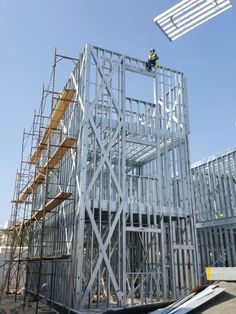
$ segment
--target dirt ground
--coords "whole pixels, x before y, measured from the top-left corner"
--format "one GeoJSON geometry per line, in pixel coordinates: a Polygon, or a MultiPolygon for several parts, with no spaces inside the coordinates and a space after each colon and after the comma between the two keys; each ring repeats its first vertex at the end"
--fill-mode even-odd
{"type": "MultiPolygon", "coordinates": [[[[15,295],[7,295],[9,296],[4,296],[0,304],[0,314],[35,314],[36,310],[35,311],[36,304],[35,302],[31,302],[27,301],[26,304],[24,311],[23,308],[23,303],[24,299],[23,295],[18,295],[15,303],[15,295]]],[[[50,309],[46,304],[39,302],[38,314],[50,314],[59,313],[53,309],[50,309]]]]}

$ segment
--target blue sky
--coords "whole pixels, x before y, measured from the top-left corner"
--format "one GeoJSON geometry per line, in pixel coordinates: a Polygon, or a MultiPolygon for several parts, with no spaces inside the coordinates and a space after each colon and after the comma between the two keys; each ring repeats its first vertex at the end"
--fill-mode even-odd
{"type": "Polygon", "coordinates": [[[191,161],[195,162],[222,151],[229,147],[235,146],[235,140],[236,130],[235,126],[236,114],[235,94],[236,86],[236,15],[234,7],[172,43],[162,33],[153,22],[153,18],[164,10],[177,3],[178,0],[42,0],[0,0],[0,80],[1,102],[0,144],[1,149],[0,160],[0,227],[9,218],[16,170],[20,165],[20,158],[23,129],[29,130],[31,125],[34,111],[39,106],[43,84],[48,82],[53,61],[54,49],[64,55],[76,57],[83,48],[87,42],[145,60],[150,48],[155,47],[160,57],[161,65],[183,71],[188,81],[188,94],[191,132],[190,143],[191,161]]]}

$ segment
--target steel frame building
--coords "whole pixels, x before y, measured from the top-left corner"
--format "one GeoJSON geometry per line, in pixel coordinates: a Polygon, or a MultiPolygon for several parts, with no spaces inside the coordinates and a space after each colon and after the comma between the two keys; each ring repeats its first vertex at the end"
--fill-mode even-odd
{"type": "Polygon", "coordinates": [[[217,266],[219,267],[236,266],[236,148],[229,149],[224,152],[211,157],[206,160],[193,164],[192,169],[194,193],[194,204],[196,215],[196,222],[198,241],[198,249],[200,257],[200,269],[202,276],[202,282],[205,278],[205,266],[217,266]]]}
{"type": "Polygon", "coordinates": [[[186,84],[183,73],[162,67],[150,73],[144,70],[144,61],[87,44],[77,60],[56,54],[50,84],[43,89],[41,107],[35,115],[31,132],[24,133],[21,167],[13,204],[12,221],[13,229],[20,235],[27,234],[29,239],[28,257],[23,249],[10,261],[17,264],[19,270],[25,267],[27,271],[26,292],[42,298],[70,309],[119,307],[126,305],[178,298],[187,294],[197,282],[197,271],[195,248],[195,235],[193,224],[191,186],[191,174],[188,144],[189,127],[186,84]],[[62,91],[56,91],[56,69],[59,62],[71,60],[76,65],[62,91]],[[145,99],[151,97],[144,88],[148,85],[153,92],[152,101],[145,99]],[[132,92],[138,94],[139,88],[144,98],[132,97],[132,92]]]}

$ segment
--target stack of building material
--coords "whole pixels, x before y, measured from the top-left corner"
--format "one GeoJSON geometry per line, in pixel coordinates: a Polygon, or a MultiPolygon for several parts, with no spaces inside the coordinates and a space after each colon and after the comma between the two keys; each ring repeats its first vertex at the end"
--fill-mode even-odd
{"type": "Polygon", "coordinates": [[[217,281],[215,280],[222,281],[235,281],[236,283],[236,267],[206,267],[206,277],[208,281],[217,281]]]}
{"type": "Polygon", "coordinates": [[[155,311],[151,312],[151,314],[182,314],[189,313],[203,304],[214,298],[224,291],[225,289],[217,284],[213,284],[207,287],[200,287],[193,290],[191,294],[182,299],[179,300],[175,302],[169,306],[163,309],[159,309],[155,311]]]}
{"type": "Polygon", "coordinates": [[[204,304],[198,309],[194,311],[194,314],[226,314],[224,313],[231,314],[235,314],[236,312],[236,282],[229,282],[221,281],[223,282],[219,282],[219,286],[225,289],[225,291],[220,295],[216,298],[211,300],[205,304],[204,304]]]}
{"type": "Polygon", "coordinates": [[[104,313],[109,314],[175,314],[193,313],[196,314],[235,314],[236,304],[236,282],[225,282],[223,281],[216,284],[216,283],[210,286],[201,286],[197,287],[192,291],[190,295],[173,303],[173,301],[166,302],[162,302],[154,304],[138,305],[126,308],[109,310],[104,313]]]}

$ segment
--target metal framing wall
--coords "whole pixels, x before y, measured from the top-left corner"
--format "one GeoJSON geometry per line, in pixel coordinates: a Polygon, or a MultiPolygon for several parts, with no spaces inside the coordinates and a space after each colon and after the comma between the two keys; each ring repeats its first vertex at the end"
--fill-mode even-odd
{"type": "Polygon", "coordinates": [[[198,242],[198,250],[200,254],[200,268],[203,282],[205,279],[205,266],[236,266],[236,149],[234,148],[209,158],[207,160],[193,164],[192,168],[194,192],[194,203],[196,215],[198,242]]]}
{"type": "Polygon", "coordinates": [[[144,61],[87,44],[61,93],[55,92],[56,68],[57,62],[65,57],[55,56],[51,86],[44,91],[38,122],[34,123],[30,153],[28,160],[29,167],[34,167],[34,176],[21,191],[17,202],[25,203],[31,200],[32,208],[31,215],[24,218],[24,225],[29,231],[29,248],[27,262],[27,272],[26,291],[60,304],[68,308],[118,307],[130,304],[153,302],[160,300],[173,299],[186,295],[196,283],[196,265],[194,232],[192,216],[191,175],[188,145],[189,123],[188,119],[186,82],[181,72],[161,67],[153,72],[144,71],[144,61]],[[138,93],[138,83],[141,78],[142,99],[132,98],[132,93],[138,93]],[[144,86],[149,86],[153,94],[152,102],[144,86]],[[49,106],[52,110],[48,116],[44,113],[49,106]],[[51,94],[51,104],[45,104],[51,94]]]}

